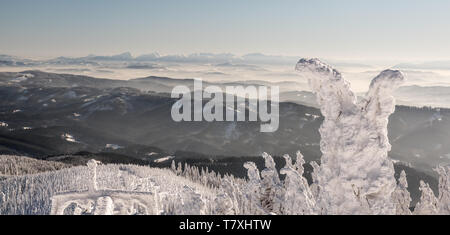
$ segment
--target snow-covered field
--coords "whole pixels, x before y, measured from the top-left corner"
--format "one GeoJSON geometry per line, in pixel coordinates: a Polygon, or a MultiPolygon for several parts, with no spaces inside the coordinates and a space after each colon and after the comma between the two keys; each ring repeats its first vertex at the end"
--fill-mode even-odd
{"type": "MultiPolygon", "coordinates": [[[[309,185],[303,175],[303,156],[298,152],[295,163],[289,156],[285,154],[286,164],[279,173],[286,175],[285,180],[280,180],[280,175],[275,168],[275,163],[270,155],[264,154],[266,168],[260,172],[252,161],[243,166],[248,169],[248,180],[237,179],[231,176],[223,176],[193,167],[172,164],[172,169],[163,169],[132,165],[97,165],[92,169],[92,159],[88,165],[35,174],[12,176],[0,181],[0,214],[198,214],[342,214],[327,212],[336,205],[325,207],[320,202],[325,197],[318,181],[319,165],[314,164],[313,184],[309,185]]],[[[410,209],[410,199],[406,181],[406,176],[403,172],[396,187],[390,196],[389,202],[394,206],[394,211],[385,214],[450,214],[448,188],[450,167],[438,169],[440,176],[440,194],[436,197],[425,182],[421,184],[422,196],[413,213],[410,209]]],[[[355,191],[354,195],[359,206],[352,205],[352,214],[379,214],[379,209],[375,210],[365,196],[355,191]]]]}
{"type": "MultiPolygon", "coordinates": [[[[189,211],[188,205],[183,205],[184,201],[179,199],[180,196],[188,195],[193,198],[197,196],[206,202],[210,202],[217,191],[195,182],[185,177],[178,176],[168,169],[148,168],[150,167],[131,165],[99,165],[96,170],[97,174],[96,181],[98,190],[109,190],[117,192],[138,193],[149,192],[157,195],[161,202],[161,208],[148,208],[153,211],[157,211],[161,213],[168,213],[169,209],[164,207],[169,205],[179,209],[176,213],[199,214],[203,214],[208,212],[203,210],[193,211],[189,211]]],[[[71,193],[72,196],[82,195],[89,190],[89,187],[92,183],[92,175],[90,169],[86,166],[80,166],[60,170],[36,174],[8,177],[6,180],[0,181],[0,214],[50,214],[52,206],[52,197],[58,194],[64,194],[71,193]]],[[[90,193],[96,195],[95,191],[90,193]]]]}

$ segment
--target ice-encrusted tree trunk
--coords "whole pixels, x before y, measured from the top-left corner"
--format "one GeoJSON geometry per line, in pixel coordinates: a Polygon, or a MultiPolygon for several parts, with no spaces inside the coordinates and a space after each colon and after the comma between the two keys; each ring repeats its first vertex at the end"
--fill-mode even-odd
{"type": "Polygon", "coordinates": [[[438,202],[432,190],[427,183],[426,183],[421,180],[420,182],[420,186],[419,188],[422,193],[420,200],[416,205],[414,212],[415,215],[434,215],[438,213],[438,207],[437,209],[438,202]]]}
{"type": "Polygon", "coordinates": [[[450,165],[446,166],[439,165],[435,170],[439,175],[439,189],[438,204],[437,208],[439,214],[448,215],[450,215],[450,165]]]}
{"type": "Polygon", "coordinates": [[[399,178],[397,186],[392,195],[392,199],[396,207],[396,214],[399,215],[411,215],[411,210],[409,209],[411,201],[411,199],[409,191],[407,190],[408,186],[406,175],[405,171],[402,171],[399,178]]]}
{"type": "Polygon", "coordinates": [[[320,148],[322,153],[320,169],[317,175],[320,192],[318,200],[319,205],[322,209],[322,213],[331,214],[364,214],[368,212],[361,207],[361,197],[366,199],[370,209],[370,213],[377,214],[395,214],[395,208],[390,197],[396,186],[393,164],[388,156],[391,146],[388,141],[387,132],[388,116],[395,111],[395,101],[391,94],[405,78],[400,71],[392,70],[385,70],[373,79],[365,98],[357,103],[355,94],[350,90],[350,85],[337,70],[317,59],[301,59],[296,66],[296,70],[306,77],[312,90],[315,94],[322,113],[325,119],[319,130],[321,137],[320,148]],[[354,195],[357,188],[358,195],[354,195]]]}

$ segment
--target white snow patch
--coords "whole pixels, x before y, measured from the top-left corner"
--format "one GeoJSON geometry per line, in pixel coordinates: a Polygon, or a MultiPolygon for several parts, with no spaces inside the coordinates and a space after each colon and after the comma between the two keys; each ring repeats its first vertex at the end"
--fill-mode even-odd
{"type": "Polygon", "coordinates": [[[123,147],[116,144],[107,144],[106,143],[105,148],[110,149],[116,150],[119,149],[123,148],[123,147]]]}
{"type": "Polygon", "coordinates": [[[66,133],[61,136],[61,137],[67,141],[70,142],[76,143],[79,141],[76,141],[74,137],[71,135],[67,133],[66,133]]]}
{"type": "Polygon", "coordinates": [[[305,116],[310,117],[312,117],[314,120],[320,117],[320,116],[312,114],[306,113],[305,112],[305,116]]]}
{"type": "Polygon", "coordinates": [[[158,158],[160,159],[156,159],[152,162],[158,163],[161,163],[172,159],[176,157],[173,156],[166,156],[168,157],[158,158]]]}
{"type": "Polygon", "coordinates": [[[8,124],[4,122],[0,122],[0,127],[8,127],[8,124]]]}
{"type": "Polygon", "coordinates": [[[22,76],[17,77],[11,80],[11,82],[19,83],[25,81],[29,78],[31,78],[35,76],[31,74],[22,74],[22,76]]]}

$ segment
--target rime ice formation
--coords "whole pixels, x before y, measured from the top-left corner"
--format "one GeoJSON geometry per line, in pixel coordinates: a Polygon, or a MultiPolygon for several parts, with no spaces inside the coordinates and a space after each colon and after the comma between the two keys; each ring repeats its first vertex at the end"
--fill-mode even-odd
{"type": "Polygon", "coordinates": [[[399,178],[397,186],[392,195],[392,200],[396,207],[396,214],[399,215],[411,215],[411,212],[409,208],[410,207],[411,199],[409,191],[407,190],[408,186],[406,175],[405,171],[402,171],[399,178]]]}
{"type": "Polygon", "coordinates": [[[318,196],[320,192],[318,184],[318,172],[320,168],[321,167],[317,164],[318,163],[314,161],[310,162],[310,163],[313,168],[313,172],[311,173],[312,181],[313,181],[311,185],[310,186],[311,191],[315,199],[317,200],[318,196]]]}
{"type": "Polygon", "coordinates": [[[263,194],[261,199],[263,208],[267,211],[269,211],[276,214],[280,214],[282,210],[282,206],[281,206],[283,199],[282,185],[276,168],[275,167],[275,163],[272,157],[268,153],[263,153],[263,157],[265,161],[266,168],[261,172],[262,183],[261,184],[262,188],[261,189],[263,194]]]}
{"type": "Polygon", "coordinates": [[[446,166],[440,166],[436,167],[435,171],[438,172],[439,176],[439,187],[438,206],[438,213],[440,214],[449,215],[450,213],[450,165],[446,166]]]}
{"type": "Polygon", "coordinates": [[[293,165],[292,159],[288,154],[284,154],[283,157],[285,161],[286,166],[284,167],[287,168],[295,168],[293,169],[297,168],[293,165]]]}
{"type": "Polygon", "coordinates": [[[4,193],[2,192],[0,192],[0,204],[2,204],[6,201],[6,197],[4,193]]]}
{"type": "MultiPolygon", "coordinates": [[[[261,174],[253,161],[244,164],[248,174],[248,180],[241,179],[228,175],[221,176],[207,169],[200,170],[194,166],[185,165],[183,169],[174,167],[174,169],[159,169],[142,166],[109,164],[96,166],[96,178],[92,172],[94,164],[88,164],[92,167],[73,167],[50,172],[9,177],[0,181],[0,214],[104,214],[160,214],[164,215],[181,214],[253,215],[282,214],[325,214],[326,209],[317,204],[317,196],[312,193],[317,170],[313,171],[313,184],[309,186],[298,167],[303,161],[299,153],[296,162],[292,165],[292,159],[286,156],[287,162],[280,172],[287,177],[278,184],[269,184],[261,178],[261,174]],[[270,192],[274,192],[272,200],[266,199],[268,187],[270,192]],[[94,179],[98,185],[96,190],[89,190],[94,179]]],[[[436,198],[427,184],[421,182],[422,197],[413,214],[450,214],[444,210],[449,204],[448,197],[447,174],[449,169],[444,167],[439,169],[441,177],[439,199],[436,198]]],[[[402,172],[397,188],[391,196],[393,203],[396,207],[396,213],[401,214],[397,209],[399,205],[405,211],[410,200],[406,191],[406,176],[402,172]]],[[[357,187],[354,192],[360,207],[357,213],[364,214],[373,213],[366,199],[357,187]]],[[[276,180],[275,163],[270,155],[264,154],[266,167],[263,171],[267,178],[276,180]]],[[[316,162],[310,162],[314,169],[320,168],[316,162]]],[[[318,189],[318,196],[322,193],[318,189]]]]}
{"type": "MultiPolygon", "coordinates": [[[[304,172],[303,163],[304,165],[303,155],[299,152],[297,152],[296,167],[294,168],[290,162],[286,161],[285,167],[281,169],[280,173],[286,175],[285,182],[285,187],[283,207],[283,211],[285,214],[298,215],[311,214],[315,214],[316,204],[315,200],[308,184],[306,178],[303,177],[303,170],[304,172]]],[[[290,158],[286,155],[285,160],[290,160],[290,158]]]]}
{"type": "Polygon", "coordinates": [[[243,166],[247,169],[248,181],[245,185],[243,192],[245,197],[245,201],[244,214],[263,214],[263,209],[261,203],[261,179],[259,171],[254,162],[246,162],[243,166]]]}
{"type": "Polygon", "coordinates": [[[92,179],[91,178],[91,183],[89,184],[88,189],[90,191],[96,191],[98,187],[97,186],[97,166],[102,162],[97,161],[93,159],[92,159],[87,162],[87,166],[92,179]]]}
{"type": "Polygon", "coordinates": [[[296,157],[295,168],[300,175],[302,176],[304,173],[304,169],[303,165],[305,164],[304,157],[301,153],[302,152],[298,151],[296,153],[296,157]]]}
{"type": "Polygon", "coordinates": [[[438,209],[437,207],[438,203],[437,199],[428,184],[422,181],[420,181],[420,186],[419,188],[422,193],[420,200],[417,204],[414,211],[414,214],[419,215],[424,215],[422,214],[430,215],[434,215],[438,213],[438,209]]]}
{"type": "MultiPolygon", "coordinates": [[[[130,182],[129,186],[136,190],[133,191],[112,190],[98,187],[97,169],[100,162],[92,159],[88,161],[87,165],[88,171],[86,183],[88,190],[81,192],[77,191],[73,192],[65,192],[52,196],[52,203],[51,214],[66,214],[79,215],[84,214],[103,215],[126,214],[130,215],[143,214],[155,214],[157,210],[155,193],[156,187],[150,182],[146,182],[146,178],[136,178],[130,182]],[[153,192],[141,191],[151,188],[153,192]]],[[[122,174],[119,170],[119,178],[122,174]]]]}
{"type": "Polygon", "coordinates": [[[306,77],[312,90],[315,94],[325,120],[319,130],[321,137],[320,148],[322,152],[321,165],[318,174],[318,182],[321,192],[317,202],[325,214],[350,214],[367,213],[361,210],[361,197],[368,202],[371,213],[376,214],[395,214],[395,208],[390,198],[396,186],[394,175],[393,163],[388,158],[387,154],[391,147],[388,140],[387,133],[388,116],[395,110],[395,103],[391,93],[404,79],[401,72],[394,70],[385,70],[373,79],[365,98],[357,104],[355,94],[350,90],[350,85],[337,70],[317,59],[301,59],[296,66],[296,70],[306,77]]]}

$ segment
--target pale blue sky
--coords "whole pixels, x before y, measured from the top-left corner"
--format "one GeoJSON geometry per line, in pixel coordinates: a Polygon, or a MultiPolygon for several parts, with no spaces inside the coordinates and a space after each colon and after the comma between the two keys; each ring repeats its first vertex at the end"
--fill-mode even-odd
{"type": "Polygon", "coordinates": [[[0,0],[0,54],[8,54],[31,57],[74,56],[83,56],[91,53],[109,55],[128,51],[135,55],[148,53],[156,51],[162,54],[175,54],[199,52],[227,53],[242,54],[256,52],[272,54],[348,59],[382,59],[425,60],[450,59],[450,1],[442,0],[379,0],[373,1],[351,0],[307,0],[275,0],[271,1],[259,0],[158,0],[152,1],[82,0],[0,0]]]}

